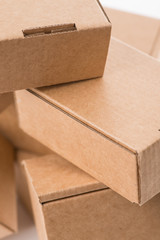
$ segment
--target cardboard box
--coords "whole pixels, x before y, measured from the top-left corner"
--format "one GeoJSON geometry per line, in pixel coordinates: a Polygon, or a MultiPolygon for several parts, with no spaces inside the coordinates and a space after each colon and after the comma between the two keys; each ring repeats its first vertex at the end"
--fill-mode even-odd
{"type": "Polygon", "coordinates": [[[16,191],[15,187],[14,170],[14,163],[13,165],[14,157],[14,150],[12,145],[1,135],[0,136],[0,238],[6,237],[16,232],[17,230],[17,222],[16,201],[16,191]]]}
{"type": "Polygon", "coordinates": [[[51,153],[51,151],[46,147],[33,138],[31,137],[20,129],[19,127],[17,113],[15,107],[15,106],[13,99],[12,101],[8,107],[2,112],[0,114],[0,131],[5,137],[11,141],[15,148],[22,149],[31,152],[39,154],[44,154],[51,153]]]}
{"type": "Polygon", "coordinates": [[[34,214],[39,237],[39,239],[46,240],[50,240],[54,239],[59,240],[71,240],[75,239],[82,240],[86,239],[91,240],[95,240],[99,239],[104,240],[108,239],[121,240],[128,240],[132,239],[141,240],[146,240],[150,239],[159,240],[160,232],[159,224],[160,220],[160,195],[157,196],[142,207],[131,203],[99,182],[70,163],[55,154],[39,158],[25,161],[25,165],[34,214]]]}
{"type": "Polygon", "coordinates": [[[44,1],[28,0],[7,0],[0,3],[0,19],[1,25],[0,36],[0,93],[35,87],[45,86],[67,82],[93,78],[102,76],[104,71],[110,37],[111,25],[103,9],[98,0],[86,0],[84,5],[84,0],[60,0],[56,1],[48,0],[44,1]]]}
{"type": "Polygon", "coordinates": [[[160,83],[159,79],[160,73],[160,63],[153,58],[115,39],[112,39],[109,54],[108,63],[103,78],[95,79],[94,80],[37,89],[17,91],[17,105],[19,114],[20,126],[27,133],[66,159],[70,161],[132,202],[143,204],[160,192],[160,180],[159,176],[160,168],[160,137],[159,124],[160,114],[159,110],[160,94],[160,83]]]}
{"type": "Polygon", "coordinates": [[[156,19],[143,16],[117,10],[108,8],[104,8],[109,17],[112,23],[112,36],[115,37],[140,50],[154,56],[154,57],[158,57],[158,55],[160,51],[160,41],[156,43],[158,40],[158,34],[160,37],[160,19],[156,19]],[[158,47],[154,50],[155,46],[157,46],[158,47]]]}

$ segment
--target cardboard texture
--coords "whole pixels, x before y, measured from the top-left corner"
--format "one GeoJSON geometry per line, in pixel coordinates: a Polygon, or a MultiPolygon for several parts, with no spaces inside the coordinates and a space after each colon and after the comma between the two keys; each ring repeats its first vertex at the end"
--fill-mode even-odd
{"type": "Polygon", "coordinates": [[[36,155],[36,154],[20,150],[17,150],[16,153],[16,165],[15,163],[16,169],[16,183],[18,194],[20,198],[20,199],[32,217],[32,210],[31,201],[30,199],[29,192],[26,179],[24,167],[23,162],[25,160],[34,158],[39,156],[36,155]]]}
{"type": "Polygon", "coordinates": [[[35,220],[39,235],[39,239],[46,240],[50,240],[54,239],[61,240],[75,239],[84,240],[84,239],[93,240],[102,239],[100,240],[112,239],[117,240],[121,239],[130,240],[146,240],[150,239],[159,240],[160,232],[159,226],[160,218],[160,195],[157,196],[142,207],[131,203],[99,182],[70,163],[57,155],[56,154],[25,161],[25,168],[27,175],[27,179],[33,206],[35,220]]]}
{"type": "Polygon", "coordinates": [[[84,5],[84,0],[62,0],[56,1],[48,0],[44,1],[28,0],[7,0],[0,3],[0,20],[1,24],[0,35],[0,93],[35,87],[45,86],[67,82],[93,78],[102,76],[104,70],[110,37],[111,25],[107,17],[98,0],[86,0],[84,5]]]}
{"type": "Polygon", "coordinates": [[[16,148],[39,154],[44,154],[51,153],[51,151],[46,147],[40,143],[36,140],[31,137],[27,134],[22,131],[19,127],[17,114],[14,103],[13,98],[12,101],[8,107],[2,112],[0,114],[0,131],[5,137],[11,141],[15,148],[16,148]]]}
{"type": "Polygon", "coordinates": [[[0,136],[0,239],[4,237],[6,237],[16,232],[17,230],[17,223],[16,202],[16,191],[15,187],[14,170],[14,163],[13,165],[14,157],[14,150],[12,145],[1,135],[0,136]]]}
{"type": "Polygon", "coordinates": [[[109,54],[108,63],[103,78],[95,79],[94,80],[37,89],[17,91],[17,105],[19,114],[20,126],[23,130],[39,141],[65,158],[132,202],[143,204],[160,192],[160,181],[159,177],[160,167],[160,138],[159,123],[160,115],[159,111],[160,93],[160,84],[159,80],[160,70],[160,63],[153,58],[134,49],[115,39],[112,39],[109,54]]]}
{"type": "Polygon", "coordinates": [[[156,19],[143,16],[117,10],[108,8],[104,8],[109,17],[112,23],[112,36],[119,39],[136,48],[153,56],[158,58],[158,57],[160,50],[160,39],[158,45],[158,36],[160,36],[160,19],[156,19]]]}

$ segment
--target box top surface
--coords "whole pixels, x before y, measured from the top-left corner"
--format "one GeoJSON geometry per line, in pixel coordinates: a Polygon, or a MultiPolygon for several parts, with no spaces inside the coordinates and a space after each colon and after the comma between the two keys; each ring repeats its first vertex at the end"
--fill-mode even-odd
{"type": "Polygon", "coordinates": [[[83,0],[60,0],[56,1],[48,0],[42,1],[44,0],[35,1],[37,0],[20,0],[22,1],[14,0],[0,1],[0,21],[1,25],[0,32],[0,40],[7,40],[20,38],[24,38],[22,30],[29,29],[50,26],[69,24],[76,24],[77,30],[83,30],[93,28],[102,27],[106,27],[109,23],[107,18],[102,10],[98,1],[96,0],[85,0],[85,4],[83,0]]]}
{"type": "Polygon", "coordinates": [[[160,105],[160,62],[149,56],[140,52],[135,49],[124,44],[116,39],[112,39],[110,47],[107,65],[103,78],[96,79],[51,87],[42,88],[33,90],[33,92],[55,106],[67,113],[71,116],[90,127],[94,130],[101,133],[106,137],[135,153],[142,151],[160,139],[160,125],[159,121],[160,117],[160,113],[159,109],[160,105]]]}
{"type": "Polygon", "coordinates": [[[24,161],[25,168],[29,177],[38,196],[41,203],[51,201],[81,194],[93,191],[108,188],[104,184],[100,183],[89,175],[66,160],[56,154],[52,153],[54,154],[41,157],[37,157],[33,159],[24,161]]]}
{"type": "Polygon", "coordinates": [[[132,13],[120,11],[115,9],[105,8],[105,10],[110,19],[112,23],[112,35],[120,40],[125,42],[130,45],[135,47],[140,50],[149,54],[151,54],[154,43],[157,36],[158,30],[160,27],[160,19],[156,19],[140,15],[137,15],[132,13]]]}

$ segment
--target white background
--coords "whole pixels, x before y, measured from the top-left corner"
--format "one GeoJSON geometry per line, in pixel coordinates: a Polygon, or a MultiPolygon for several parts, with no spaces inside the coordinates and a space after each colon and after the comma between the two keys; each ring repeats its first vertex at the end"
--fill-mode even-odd
{"type": "MultiPolygon", "coordinates": [[[[109,7],[118,9],[130,12],[144,15],[157,18],[160,18],[160,0],[100,0],[103,5],[109,7]]],[[[6,238],[6,240],[36,240],[38,239],[37,235],[36,230],[32,221],[28,214],[22,206],[20,203],[18,208],[19,212],[19,233],[13,236],[6,238]]]]}
{"type": "Polygon", "coordinates": [[[100,2],[104,5],[108,7],[119,9],[124,11],[128,11],[130,12],[144,15],[156,18],[160,18],[160,0],[100,0],[100,2]]]}

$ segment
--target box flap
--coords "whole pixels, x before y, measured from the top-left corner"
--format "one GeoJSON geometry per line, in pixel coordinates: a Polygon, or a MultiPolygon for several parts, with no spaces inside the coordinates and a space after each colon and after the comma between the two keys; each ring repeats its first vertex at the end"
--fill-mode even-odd
{"type": "Polygon", "coordinates": [[[97,0],[85,0],[85,4],[83,0],[60,0],[56,1],[48,0],[45,1],[41,0],[38,1],[34,0],[20,0],[22,1],[14,0],[8,0],[0,2],[0,20],[1,24],[0,35],[0,40],[4,40],[20,38],[24,38],[23,32],[26,30],[36,30],[39,28],[43,28],[60,25],[64,27],[64,30],[68,31],[68,24],[75,24],[77,30],[82,30],[90,28],[103,27],[108,25],[109,23],[99,4],[97,0]],[[67,25],[67,29],[65,28],[67,25]],[[66,26],[63,25],[66,24],[66,26]]]}
{"type": "Polygon", "coordinates": [[[123,41],[140,50],[149,54],[153,53],[152,52],[152,48],[154,44],[157,33],[160,26],[160,20],[131,13],[108,8],[105,8],[105,10],[110,19],[112,23],[112,36],[117,38],[122,41],[123,41]]]}
{"type": "Polygon", "coordinates": [[[160,103],[160,83],[159,79],[160,73],[160,62],[115,39],[112,39],[109,54],[108,63],[103,78],[95,79],[87,81],[56,86],[36,89],[30,91],[35,94],[65,113],[101,134],[133,152],[138,153],[142,151],[160,139],[160,123],[159,125],[160,113],[159,109],[160,103]]]}
{"type": "Polygon", "coordinates": [[[24,161],[25,168],[28,176],[29,181],[31,181],[41,203],[51,201],[81,194],[93,191],[108,188],[104,184],[100,183],[95,179],[69,162],[56,154],[53,153],[52,155],[48,155],[46,156],[24,161]]]}

